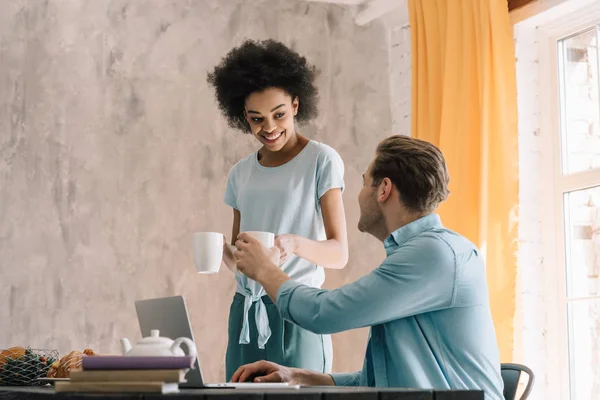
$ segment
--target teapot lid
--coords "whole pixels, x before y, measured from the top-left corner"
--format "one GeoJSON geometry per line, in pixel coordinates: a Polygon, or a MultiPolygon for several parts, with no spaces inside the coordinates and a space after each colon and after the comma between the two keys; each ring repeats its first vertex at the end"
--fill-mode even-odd
{"type": "Polygon", "coordinates": [[[160,344],[158,345],[171,345],[173,341],[169,338],[159,336],[159,330],[153,329],[155,330],[151,330],[150,336],[142,338],[138,343],[139,344],[152,345],[160,344]]]}

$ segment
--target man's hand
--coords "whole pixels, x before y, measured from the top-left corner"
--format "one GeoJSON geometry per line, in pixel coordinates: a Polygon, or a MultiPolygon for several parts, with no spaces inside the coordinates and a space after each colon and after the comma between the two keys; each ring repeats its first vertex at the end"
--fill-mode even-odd
{"type": "Polygon", "coordinates": [[[259,276],[270,270],[279,271],[280,249],[275,246],[270,249],[266,249],[261,242],[248,233],[240,233],[235,245],[238,250],[233,254],[236,260],[237,269],[252,280],[261,281],[259,276]]]}
{"type": "Polygon", "coordinates": [[[275,237],[275,246],[279,248],[281,253],[279,263],[280,265],[284,263],[289,257],[295,253],[298,247],[298,243],[297,236],[293,234],[283,234],[275,237]]]}
{"type": "Polygon", "coordinates": [[[330,375],[296,368],[289,368],[267,361],[259,361],[254,363],[245,365],[239,368],[232,377],[231,382],[253,382],[257,383],[270,382],[287,382],[294,385],[309,386],[331,386],[335,385],[333,379],[330,375]]]}
{"type": "Polygon", "coordinates": [[[242,366],[234,373],[231,379],[231,382],[288,382],[293,384],[297,384],[293,378],[293,370],[290,368],[284,367],[274,363],[265,361],[260,361],[242,366]]]}

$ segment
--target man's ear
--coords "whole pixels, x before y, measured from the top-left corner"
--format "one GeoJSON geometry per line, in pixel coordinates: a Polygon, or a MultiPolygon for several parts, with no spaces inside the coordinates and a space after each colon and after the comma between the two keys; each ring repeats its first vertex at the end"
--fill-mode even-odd
{"type": "Polygon", "coordinates": [[[393,185],[390,179],[385,177],[379,185],[377,191],[377,198],[380,203],[385,203],[391,196],[393,189],[393,185]]]}

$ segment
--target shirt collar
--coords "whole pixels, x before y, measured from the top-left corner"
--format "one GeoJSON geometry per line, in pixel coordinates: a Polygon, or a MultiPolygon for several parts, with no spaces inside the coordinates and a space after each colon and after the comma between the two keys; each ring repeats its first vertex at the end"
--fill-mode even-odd
{"type": "Polygon", "coordinates": [[[407,241],[413,237],[420,235],[420,234],[433,228],[443,228],[439,215],[435,214],[430,214],[401,227],[393,232],[385,239],[384,244],[385,249],[388,256],[396,249],[407,241]]]}

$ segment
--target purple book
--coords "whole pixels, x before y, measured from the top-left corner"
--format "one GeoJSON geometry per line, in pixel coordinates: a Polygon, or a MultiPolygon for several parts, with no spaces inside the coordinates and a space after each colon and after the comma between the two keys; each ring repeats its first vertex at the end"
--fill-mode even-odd
{"type": "Polygon", "coordinates": [[[84,356],[82,359],[82,364],[81,366],[83,370],[118,370],[149,369],[187,369],[192,367],[193,361],[193,357],[187,356],[84,356]]]}

